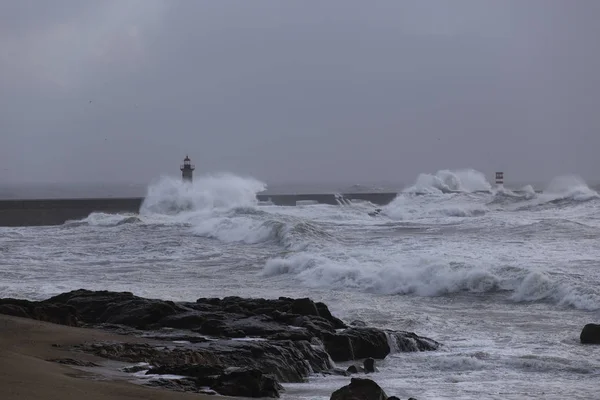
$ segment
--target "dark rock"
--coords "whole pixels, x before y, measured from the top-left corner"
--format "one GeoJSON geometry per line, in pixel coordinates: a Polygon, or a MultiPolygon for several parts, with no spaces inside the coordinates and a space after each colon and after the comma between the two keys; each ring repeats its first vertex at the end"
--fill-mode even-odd
{"type": "Polygon", "coordinates": [[[350,326],[361,327],[367,327],[367,324],[363,321],[359,320],[355,320],[349,323],[350,326]]]}
{"type": "MultiPolygon", "coordinates": [[[[201,392],[203,386],[219,385],[221,391],[235,393],[233,386],[240,384],[240,390],[249,393],[265,393],[269,396],[276,396],[279,390],[277,382],[304,382],[311,373],[350,374],[352,366],[346,371],[334,369],[331,361],[348,361],[358,359],[384,359],[392,349],[402,351],[437,350],[439,343],[408,332],[386,332],[380,329],[366,327],[363,321],[353,321],[351,328],[332,315],[326,304],[306,298],[251,299],[234,296],[222,298],[200,298],[193,302],[176,302],[138,297],[129,292],[91,291],[82,289],[69,292],[38,302],[14,299],[0,299],[0,313],[74,326],[95,327],[121,334],[140,336],[160,342],[159,344],[109,343],[87,343],[76,348],[105,358],[134,363],[147,363],[154,366],[149,374],[173,374],[189,377],[181,380],[153,380],[153,384],[180,390],[201,392]],[[232,375],[227,371],[230,367],[242,368],[232,375]],[[251,340],[235,340],[245,336],[251,340]]],[[[366,365],[366,371],[377,370],[366,365]]]]}
{"type": "Polygon", "coordinates": [[[326,371],[323,372],[324,375],[328,375],[345,376],[350,376],[350,373],[346,370],[344,370],[340,368],[333,368],[333,369],[326,371]]]}
{"type": "Polygon", "coordinates": [[[145,384],[148,386],[155,387],[159,387],[165,389],[182,392],[190,392],[203,393],[203,391],[197,387],[195,382],[191,379],[169,379],[159,378],[157,379],[152,379],[145,384]]]}
{"type": "Polygon", "coordinates": [[[197,364],[207,368],[212,367],[221,369],[225,366],[238,367],[251,366],[284,382],[304,382],[311,372],[320,372],[328,370],[333,367],[326,352],[322,349],[314,347],[305,341],[280,341],[276,342],[260,341],[211,341],[213,342],[195,344],[193,348],[154,346],[147,344],[125,343],[105,343],[83,344],[76,348],[100,356],[120,361],[131,362],[144,362],[159,366],[151,370],[150,374],[157,373],[183,375],[191,374],[187,368],[198,371],[198,367],[189,365],[197,364]]]}
{"type": "Polygon", "coordinates": [[[58,359],[49,359],[46,361],[54,362],[66,365],[85,367],[98,367],[99,365],[92,362],[91,362],[69,358],[60,358],[58,359]]]}
{"type": "Polygon", "coordinates": [[[294,330],[283,332],[277,333],[273,335],[267,337],[267,339],[272,340],[289,340],[296,341],[303,340],[310,341],[313,337],[309,332],[304,329],[297,329],[299,330],[294,330]]]}
{"type": "Polygon", "coordinates": [[[308,298],[302,298],[300,299],[293,300],[290,307],[290,311],[293,313],[305,316],[320,316],[316,306],[314,302],[308,298]]]}
{"type": "Polygon", "coordinates": [[[254,369],[235,369],[227,372],[219,377],[215,383],[210,387],[221,395],[230,396],[241,396],[253,398],[264,397],[268,397],[275,398],[279,397],[279,392],[284,388],[274,379],[264,374],[260,370],[254,369]]]}
{"type": "MultiPolygon", "coordinates": [[[[394,396],[389,396],[387,400],[400,400],[398,397],[394,396]]],[[[415,400],[414,398],[413,400],[415,400]]]]}
{"type": "Polygon", "coordinates": [[[321,302],[316,302],[318,303],[315,303],[317,309],[319,313],[319,316],[332,323],[333,327],[336,329],[342,329],[347,328],[346,324],[344,324],[344,322],[337,318],[333,316],[328,308],[325,304],[321,302]]]}
{"type": "Polygon", "coordinates": [[[200,343],[204,343],[210,340],[205,337],[201,336],[181,335],[143,335],[144,338],[158,340],[169,341],[173,342],[177,341],[179,342],[200,343]]]}
{"type": "Polygon", "coordinates": [[[328,335],[323,338],[326,349],[334,361],[347,361],[371,357],[378,359],[383,359],[390,353],[390,349],[386,333],[376,328],[350,328],[342,332],[332,335],[328,335]]]}
{"type": "Polygon", "coordinates": [[[323,341],[325,348],[330,356],[334,362],[354,360],[355,359],[352,344],[350,339],[348,336],[337,334],[328,334],[323,337],[323,341]]]}
{"type": "Polygon", "coordinates": [[[363,363],[364,371],[367,373],[372,373],[376,372],[375,364],[375,360],[372,358],[366,358],[363,363]]]}
{"type": "Polygon", "coordinates": [[[580,335],[580,342],[583,344],[600,344],[600,325],[591,323],[585,325],[580,335]]]}
{"type": "Polygon", "coordinates": [[[383,389],[375,382],[369,379],[351,378],[350,384],[339,389],[333,392],[329,400],[387,400],[388,398],[383,389]]]}
{"type": "Polygon", "coordinates": [[[146,373],[146,375],[174,375],[185,376],[193,379],[197,386],[202,387],[207,386],[211,387],[224,372],[225,368],[221,366],[215,365],[185,364],[169,364],[150,369],[146,373]]]}
{"type": "Polygon", "coordinates": [[[72,307],[62,304],[43,304],[39,302],[32,302],[25,300],[13,299],[8,298],[4,299],[0,299],[0,314],[3,314],[27,318],[69,326],[79,326],[79,322],[76,310],[72,307]]]}
{"type": "Polygon", "coordinates": [[[147,370],[150,368],[148,365],[134,365],[132,366],[124,367],[120,369],[122,372],[129,373],[134,373],[147,370]]]}
{"type": "Polygon", "coordinates": [[[27,309],[27,307],[24,307],[18,304],[12,304],[8,303],[9,299],[0,299],[0,301],[6,301],[5,304],[0,303],[0,314],[8,315],[12,316],[28,318],[32,318],[27,309]]]}
{"type": "Polygon", "coordinates": [[[436,350],[440,347],[440,343],[439,343],[434,340],[425,337],[419,336],[414,333],[410,332],[396,331],[391,331],[387,333],[389,333],[391,337],[395,341],[398,351],[403,352],[432,351],[436,350]]]}
{"type": "Polygon", "coordinates": [[[352,365],[347,368],[347,372],[351,373],[352,374],[358,373],[359,371],[358,367],[354,365],[352,365]]]}

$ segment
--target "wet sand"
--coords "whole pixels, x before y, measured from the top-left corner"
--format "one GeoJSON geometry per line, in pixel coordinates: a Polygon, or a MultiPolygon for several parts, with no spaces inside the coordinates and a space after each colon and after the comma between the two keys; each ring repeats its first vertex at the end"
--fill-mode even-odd
{"type": "Polygon", "coordinates": [[[178,400],[183,399],[228,399],[223,396],[210,396],[193,393],[176,392],[163,389],[146,387],[118,379],[110,380],[94,372],[94,368],[83,370],[73,367],[45,360],[57,358],[70,358],[83,361],[90,361],[98,364],[106,360],[90,355],[65,349],[66,346],[78,344],[88,341],[115,340],[122,341],[147,341],[138,338],[113,334],[91,329],[68,327],[39,321],[0,315],[0,399],[5,400],[30,400],[34,399],[47,400],[69,400],[148,399],[178,400]]]}

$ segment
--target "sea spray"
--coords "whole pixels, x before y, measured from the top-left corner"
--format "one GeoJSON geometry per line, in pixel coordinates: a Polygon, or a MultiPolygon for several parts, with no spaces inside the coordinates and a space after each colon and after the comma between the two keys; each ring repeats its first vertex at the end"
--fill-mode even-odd
{"type": "Polygon", "coordinates": [[[237,207],[257,205],[256,194],[266,189],[267,185],[253,178],[246,178],[226,173],[219,174],[200,176],[193,182],[186,182],[168,177],[163,177],[155,183],[149,186],[146,196],[141,207],[140,213],[145,215],[150,214],[176,214],[183,211],[210,212],[214,209],[224,211],[237,207]]]}

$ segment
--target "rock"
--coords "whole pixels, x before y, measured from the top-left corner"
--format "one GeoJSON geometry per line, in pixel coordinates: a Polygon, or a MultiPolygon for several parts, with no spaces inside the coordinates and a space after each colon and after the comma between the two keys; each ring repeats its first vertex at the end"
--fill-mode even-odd
{"type": "Polygon", "coordinates": [[[351,378],[350,384],[339,389],[333,392],[329,400],[387,400],[388,398],[383,389],[375,382],[369,379],[351,378]]]}
{"type": "Polygon", "coordinates": [[[344,331],[331,335],[326,335],[324,338],[325,347],[328,352],[334,361],[350,361],[355,359],[370,358],[383,359],[390,353],[390,349],[386,333],[376,328],[349,328],[344,331]]]}
{"type": "Polygon", "coordinates": [[[354,365],[352,365],[347,368],[347,372],[351,373],[352,374],[358,373],[359,371],[358,367],[354,365]]]}
{"type": "Polygon", "coordinates": [[[308,298],[300,298],[302,299],[297,299],[292,302],[289,310],[293,313],[305,316],[320,316],[316,306],[314,302],[308,298]]]}
{"type": "Polygon", "coordinates": [[[109,359],[155,366],[147,373],[159,375],[172,374],[187,377],[179,380],[152,379],[152,384],[179,390],[201,392],[207,386],[218,392],[237,393],[233,386],[240,385],[240,393],[262,393],[273,398],[279,394],[279,382],[303,382],[313,373],[344,375],[360,372],[358,367],[352,366],[346,371],[334,368],[331,361],[344,361],[368,359],[365,369],[369,372],[375,371],[374,360],[385,358],[392,350],[407,351],[436,350],[440,343],[409,332],[396,332],[367,327],[363,321],[355,321],[349,327],[333,315],[325,304],[306,298],[295,299],[284,297],[276,299],[244,298],[233,296],[222,298],[200,298],[193,302],[176,302],[142,298],[127,292],[93,291],[81,289],[58,295],[43,301],[31,301],[15,299],[0,299],[0,313],[41,320],[65,325],[101,328],[115,333],[152,339],[150,343],[86,343],[75,348],[109,359]]]}
{"type": "Polygon", "coordinates": [[[224,373],[224,367],[219,366],[215,366],[195,364],[169,364],[147,370],[146,375],[174,375],[185,376],[193,379],[199,387],[207,386],[211,386],[215,383],[219,376],[224,373]]]}
{"type": "Polygon", "coordinates": [[[324,375],[329,375],[346,376],[350,376],[350,373],[346,370],[344,370],[340,368],[333,368],[333,369],[326,371],[323,372],[324,375]]]}
{"type": "Polygon", "coordinates": [[[363,321],[359,320],[355,320],[349,323],[350,326],[361,327],[365,327],[368,325],[363,321]]]}
{"type": "Polygon", "coordinates": [[[324,335],[323,340],[324,346],[334,362],[355,360],[352,344],[350,338],[346,336],[338,334],[329,334],[325,336],[324,335]]]}
{"type": "Polygon", "coordinates": [[[271,377],[267,376],[257,369],[238,369],[227,372],[220,376],[217,381],[210,387],[218,393],[225,396],[241,396],[253,398],[264,397],[268,397],[275,398],[279,397],[279,391],[284,389],[276,380],[271,377]]]}
{"type": "Polygon", "coordinates": [[[419,336],[412,332],[396,331],[388,331],[388,333],[395,342],[398,351],[403,352],[432,351],[436,350],[440,347],[440,343],[436,342],[436,341],[425,337],[419,336]]]}
{"type": "Polygon", "coordinates": [[[600,344],[600,325],[591,323],[585,325],[580,335],[580,342],[583,344],[600,344]]]}
{"type": "Polygon", "coordinates": [[[121,368],[120,370],[123,372],[128,373],[134,373],[147,370],[151,367],[148,364],[144,363],[139,363],[141,364],[121,368]]]}
{"type": "Polygon", "coordinates": [[[54,362],[66,365],[78,366],[83,367],[98,367],[99,365],[92,362],[85,361],[73,359],[71,358],[60,358],[58,359],[49,359],[46,361],[54,362]]]}
{"type": "Polygon", "coordinates": [[[145,384],[148,386],[155,387],[159,387],[170,390],[182,392],[190,392],[203,393],[203,390],[197,387],[195,382],[191,379],[169,379],[159,378],[157,379],[152,379],[145,384]]]}
{"type": "Polygon", "coordinates": [[[72,307],[62,304],[45,304],[23,300],[13,299],[8,298],[6,299],[0,299],[0,313],[14,316],[34,319],[47,322],[70,326],[79,326],[76,310],[72,307]]]}
{"type": "Polygon", "coordinates": [[[375,360],[372,358],[368,358],[364,360],[363,365],[365,373],[372,373],[376,372],[375,364],[375,360]]]}
{"type": "Polygon", "coordinates": [[[400,400],[398,397],[394,396],[389,396],[387,400],[400,400]]]}
{"type": "Polygon", "coordinates": [[[77,349],[114,360],[134,363],[139,362],[144,362],[158,366],[148,372],[150,374],[171,374],[196,377],[205,376],[199,372],[203,368],[216,368],[221,371],[225,366],[232,367],[246,367],[250,366],[276,378],[281,382],[304,382],[311,372],[319,373],[333,368],[326,352],[322,349],[314,347],[305,341],[280,341],[276,342],[260,341],[235,341],[225,340],[194,344],[191,348],[179,347],[152,346],[148,344],[130,343],[88,343],[77,346],[77,349]]]}

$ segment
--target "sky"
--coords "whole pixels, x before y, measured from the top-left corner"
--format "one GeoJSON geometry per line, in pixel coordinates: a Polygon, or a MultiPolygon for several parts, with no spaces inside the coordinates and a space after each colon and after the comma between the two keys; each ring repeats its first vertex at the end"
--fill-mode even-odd
{"type": "Polygon", "coordinates": [[[495,171],[505,171],[505,181],[540,182],[562,174],[577,174],[592,182],[599,182],[600,119],[600,53],[597,49],[600,35],[600,0],[378,0],[278,1],[100,0],[5,0],[0,3],[0,182],[49,183],[93,182],[146,183],[164,174],[177,175],[187,153],[196,167],[195,174],[229,172],[270,182],[413,182],[420,173],[469,168],[484,172],[492,181],[495,171]]]}

